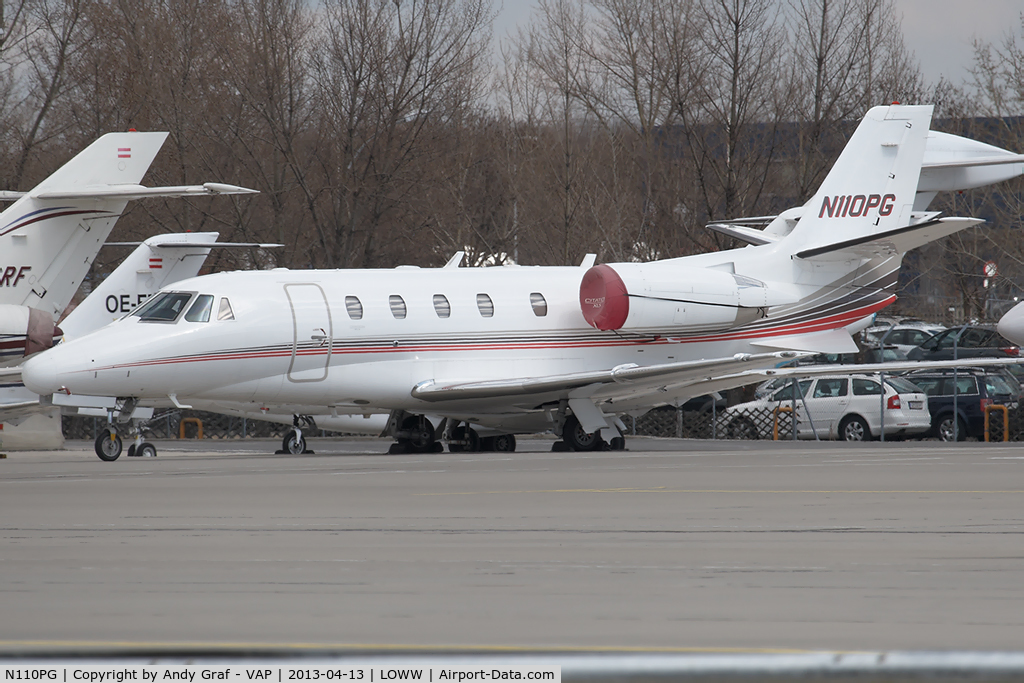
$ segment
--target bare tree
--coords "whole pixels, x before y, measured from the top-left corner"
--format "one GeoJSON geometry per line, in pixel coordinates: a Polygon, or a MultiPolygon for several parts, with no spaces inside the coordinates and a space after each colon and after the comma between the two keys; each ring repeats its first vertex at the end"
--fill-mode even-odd
{"type": "Polygon", "coordinates": [[[677,101],[676,105],[684,122],[686,139],[703,201],[702,209],[707,218],[732,217],[753,210],[760,199],[776,149],[776,133],[781,115],[779,100],[784,94],[774,88],[784,45],[784,32],[780,29],[778,10],[769,0],[701,0],[700,6],[704,21],[699,40],[700,55],[691,63],[694,92],[690,99],[677,101]]]}
{"type": "Polygon", "coordinates": [[[10,174],[5,184],[12,189],[21,187],[30,161],[47,141],[64,132],[60,122],[51,122],[51,113],[68,86],[66,77],[70,61],[89,37],[82,27],[83,0],[31,0],[16,6],[11,34],[4,33],[6,49],[8,37],[16,39],[20,58],[5,75],[4,89],[9,98],[8,121],[12,123],[5,137],[17,152],[12,160],[10,174]]]}
{"type": "MultiPolygon", "coordinates": [[[[430,162],[433,142],[461,118],[459,113],[481,97],[490,18],[485,0],[330,0],[324,9],[325,29],[314,49],[313,70],[316,86],[315,107],[321,116],[317,123],[321,131],[332,131],[333,143],[316,149],[317,165],[324,182],[317,187],[300,180],[323,256],[323,266],[371,266],[382,262],[382,253],[395,246],[393,242],[382,242],[379,230],[385,216],[405,204],[422,180],[421,172],[430,162]]],[[[401,246],[417,255],[428,251],[407,232],[404,237],[413,240],[401,246]]]]}

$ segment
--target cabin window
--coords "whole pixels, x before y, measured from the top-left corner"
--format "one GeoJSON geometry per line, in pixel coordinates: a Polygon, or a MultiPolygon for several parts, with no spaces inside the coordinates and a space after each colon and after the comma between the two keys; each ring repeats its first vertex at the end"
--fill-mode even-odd
{"type": "Polygon", "coordinates": [[[199,295],[188,311],[185,316],[185,320],[189,322],[209,322],[212,310],[214,297],[211,295],[199,295]]]}
{"type": "Polygon", "coordinates": [[[217,319],[220,321],[229,320],[234,320],[233,310],[229,302],[228,298],[224,297],[221,300],[217,319]]]}
{"type": "Polygon", "coordinates": [[[389,300],[390,308],[393,316],[397,319],[404,319],[407,314],[407,308],[404,299],[399,295],[390,295],[389,300]]]}
{"type": "Polygon", "coordinates": [[[152,299],[134,313],[143,321],[173,322],[178,318],[192,297],[192,293],[178,292],[168,292],[152,299]]]}
{"type": "Polygon", "coordinates": [[[363,315],[363,309],[360,300],[355,296],[345,296],[345,302],[346,308],[349,318],[355,320],[360,320],[363,315]]]}
{"type": "Polygon", "coordinates": [[[488,318],[493,316],[494,312],[494,307],[492,299],[486,293],[477,293],[477,306],[482,317],[488,318]]]}
{"type": "Polygon", "coordinates": [[[547,312],[547,304],[543,295],[538,292],[530,293],[530,302],[535,316],[540,317],[546,316],[547,312]]]}
{"type": "Polygon", "coordinates": [[[449,318],[451,313],[450,303],[446,296],[442,294],[435,294],[433,297],[433,303],[436,313],[439,318],[449,318]]]}

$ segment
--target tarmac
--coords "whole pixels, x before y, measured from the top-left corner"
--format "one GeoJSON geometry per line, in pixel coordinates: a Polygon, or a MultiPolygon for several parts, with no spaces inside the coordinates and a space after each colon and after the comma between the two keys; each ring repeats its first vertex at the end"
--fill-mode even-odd
{"type": "Polygon", "coordinates": [[[70,442],[62,452],[9,453],[0,465],[0,652],[9,654],[155,651],[502,652],[759,654],[876,651],[1024,651],[1024,447],[1012,444],[913,442],[881,444],[722,442],[630,438],[627,452],[550,453],[551,439],[521,439],[519,453],[385,455],[388,441],[309,439],[315,455],[272,455],[278,441],[158,441],[159,457],[101,462],[85,442],[70,442]]]}

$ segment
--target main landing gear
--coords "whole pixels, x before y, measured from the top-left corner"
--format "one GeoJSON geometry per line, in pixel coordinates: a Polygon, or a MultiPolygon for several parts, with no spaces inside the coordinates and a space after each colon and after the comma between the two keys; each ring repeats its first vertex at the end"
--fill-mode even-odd
{"type": "Polygon", "coordinates": [[[445,441],[450,452],[455,453],[488,451],[493,452],[514,452],[516,447],[515,435],[509,434],[501,434],[482,437],[469,424],[443,418],[436,429],[427,416],[410,414],[403,411],[393,411],[383,435],[389,435],[396,439],[387,452],[391,454],[422,453],[443,453],[445,441]]]}
{"type": "Polygon", "coordinates": [[[116,460],[120,457],[123,449],[123,443],[118,431],[118,425],[127,425],[127,431],[132,440],[132,444],[127,449],[127,457],[156,457],[158,451],[154,445],[144,440],[143,435],[147,421],[132,418],[137,402],[135,398],[121,398],[116,401],[115,408],[108,410],[108,426],[100,431],[94,443],[95,451],[100,459],[108,462],[116,460]]]}
{"type": "Polygon", "coordinates": [[[580,423],[575,415],[570,414],[565,416],[560,435],[562,440],[553,444],[552,451],[592,451],[603,450],[620,451],[625,450],[625,440],[618,428],[611,430],[603,430],[596,432],[587,432],[580,423]],[[603,432],[611,431],[616,435],[605,441],[603,432]]]}
{"type": "Polygon", "coordinates": [[[304,415],[293,415],[293,429],[288,432],[283,439],[281,450],[276,451],[276,454],[312,454],[315,452],[306,448],[306,442],[303,432],[303,428],[316,430],[316,425],[312,416],[304,415]]]}

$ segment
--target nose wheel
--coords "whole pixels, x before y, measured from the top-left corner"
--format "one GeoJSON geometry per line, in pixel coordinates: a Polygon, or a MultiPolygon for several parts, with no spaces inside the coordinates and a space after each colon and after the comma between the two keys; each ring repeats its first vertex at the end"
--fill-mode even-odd
{"type": "MultiPolygon", "coordinates": [[[[96,453],[101,460],[109,462],[117,460],[123,452],[123,441],[114,427],[105,427],[98,435],[94,444],[96,453]]],[[[157,457],[157,449],[153,444],[143,440],[141,428],[133,426],[134,440],[129,446],[126,453],[127,457],[157,457]]]]}
{"type": "Polygon", "coordinates": [[[284,437],[282,443],[282,448],[275,453],[280,454],[313,454],[314,451],[307,449],[307,444],[306,439],[303,433],[303,428],[312,429],[316,429],[316,424],[312,417],[307,415],[293,415],[293,429],[288,432],[284,437]]]}
{"type": "Polygon", "coordinates": [[[301,454],[306,452],[306,443],[305,438],[302,434],[300,429],[292,429],[285,436],[282,443],[282,451],[287,454],[301,454]]]}
{"type": "Polygon", "coordinates": [[[101,431],[95,441],[95,451],[99,458],[104,461],[115,461],[121,454],[123,446],[121,438],[114,429],[108,428],[101,431]]]}

